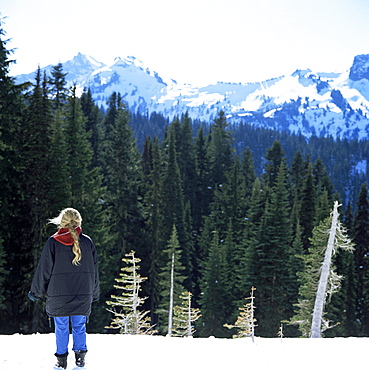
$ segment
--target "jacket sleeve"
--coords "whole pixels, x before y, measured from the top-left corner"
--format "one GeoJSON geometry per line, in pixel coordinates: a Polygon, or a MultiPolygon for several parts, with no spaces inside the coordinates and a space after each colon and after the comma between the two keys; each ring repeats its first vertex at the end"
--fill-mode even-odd
{"type": "Polygon", "coordinates": [[[98,255],[95,247],[92,241],[92,252],[94,264],[95,277],[93,293],[93,300],[94,302],[99,300],[100,294],[100,283],[99,279],[98,260],[98,255]]]}
{"type": "Polygon", "coordinates": [[[31,286],[31,291],[34,296],[38,298],[43,297],[46,293],[48,285],[50,279],[54,264],[54,254],[52,248],[52,238],[50,238],[45,245],[41,255],[41,257],[33,279],[31,286]]]}

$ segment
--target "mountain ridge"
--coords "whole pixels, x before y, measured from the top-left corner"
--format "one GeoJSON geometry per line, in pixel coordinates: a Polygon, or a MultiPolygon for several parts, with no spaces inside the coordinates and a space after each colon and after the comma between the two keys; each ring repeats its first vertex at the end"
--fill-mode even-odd
{"type": "MultiPolygon", "coordinates": [[[[309,69],[298,69],[290,75],[280,76],[260,82],[240,83],[220,82],[205,86],[196,86],[189,84],[179,84],[173,79],[165,80],[156,72],[151,70],[133,56],[123,58],[117,57],[112,64],[106,65],[89,56],[79,53],[71,60],[62,64],[68,86],[76,84],[77,92],[82,93],[83,89],[90,88],[93,98],[98,105],[107,108],[107,101],[113,92],[119,92],[131,111],[150,116],[153,112],[160,113],[170,119],[187,113],[193,119],[211,123],[221,109],[225,112],[228,120],[232,124],[245,123],[259,127],[271,128],[301,134],[308,138],[312,136],[331,136],[335,138],[363,139],[368,137],[369,129],[369,54],[355,56],[352,67],[342,72],[314,72],[309,69]]],[[[31,81],[34,77],[34,73],[16,76],[17,82],[31,81]]],[[[51,65],[41,69],[50,74],[52,69],[51,65]]]]}

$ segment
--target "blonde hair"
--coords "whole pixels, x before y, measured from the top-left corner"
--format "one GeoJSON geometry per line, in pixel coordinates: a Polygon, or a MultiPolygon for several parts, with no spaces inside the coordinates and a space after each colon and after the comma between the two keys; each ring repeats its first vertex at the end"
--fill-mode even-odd
{"type": "Polygon", "coordinates": [[[71,264],[78,265],[81,259],[82,255],[81,250],[79,244],[79,235],[76,230],[77,227],[81,227],[82,219],[81,215],[76,209],[72,208],[67,208],[62,210],[59,215],[55,218],[49,220],[49,223],[55,224],[60,228],[67,228],[72,236],[74,242],[72,250],[75,256],[73,260],[71,264]]]}

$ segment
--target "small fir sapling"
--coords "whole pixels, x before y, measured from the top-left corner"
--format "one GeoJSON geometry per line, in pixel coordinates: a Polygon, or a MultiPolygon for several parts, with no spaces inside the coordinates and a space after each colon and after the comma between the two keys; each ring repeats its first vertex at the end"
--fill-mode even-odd
{"type": "Polygon", "coordinates": [[[250,297],[244,299],[251,300],[243,306],[239,308],[240,313],[234,325],[225,324],[224,326],[230,329],[236,328],[238,329],[237,334],[232,337],[236,338],[251,337],[254,343],[254,332],[256,319],[254,317],[255,306],[254,305],[254,291],[257,289],[254,287],[252,287],[250,297]]]}
{"type": "Polygon", "coordinates": [[[181,294],[180,297],[182,300],[182,304],[174,307],[174,313],[173,322],[172,335],[175,336],[186,337],[184,336],[190,337],[194,334],[195,330],[193,324],[197,320],[201,317],[200,309],[191,307],[192,294],[187,291],[181,294]]]}
{"type": "Polygon", "coordinates": [[[147,278],[143,277],[137,272],[140,267],[138,264],[141,260],[135,257],[135,252],[131,251],[126,257],[121,260],[128,265],[125,267],[121,268],[120,278],[114,279],[120,284],[113,287],[122,291],[121,295],[111,295],[112,300],[107,302],[108,305],[113,307],[113,309],[108,309],[114,316],[110,325],[110,326],[105,327],[111,329],[119,329],[121,334],[145,334],[150,335],[156,332],[151,324],[148,315],[150,311],[140,311],[139,308],[148,297],[143,298],[138,295],[141,290],[141,285],[147,278]]]}

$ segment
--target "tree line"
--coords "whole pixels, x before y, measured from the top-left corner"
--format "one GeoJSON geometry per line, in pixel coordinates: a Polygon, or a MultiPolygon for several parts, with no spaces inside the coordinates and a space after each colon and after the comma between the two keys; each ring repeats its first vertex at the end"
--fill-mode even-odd
{"type": "MultiPolygon", "coordinates": [[[[150,322],[162,334],[167,324],[169,270],[175,260],[173,305],[180,305],[183,291],[191,292],[193,307],[201,309],[201,317],[196,322],[196,336],[230,337],[234,333],[223,325],[235,321],[246,296],[255,287],[255,313],[258,323],[254,334],[269,337],[277,336],[282,321],[293,318],[299,297],[300,282],[297,275],[305,269],[301,257],[310,254],[314,228],[329,216],[334,201],[341,199],[321,159],[313,160],[297,150],[289,161],[280,140],[274,140],[262,157],[262,172],[256,170],[254,153],[248,146],[240,153],[235,150],[234,137],[223,111],[208,125],[193,122],[185,115],[165,124],[160,139],[156,134],[146,135],[139,150],[130,112],[119,93],[111,94],[106,112],[95,105],[89,89],[78,95],[75,87],[67,89],[62,64],[54,66],[50,77],[38,70],[33,81],[19,86],[9,74],[11,52],[6,49],[6,41],[2,38],[0,45],[0,208],[0,333],[50,331],[42,302],[30,303],[26,297],[36,265],[45,242],[54,231],[46,221],[65,207],[74,207],[81,212],[83,219],[83,232],[92,237],[99,252],[101,283],[101,300],[94,305],[89,324],[89,332],[106,332],[111,319],[106,302],[118,292],[114,285],[125,255],[133,250],[141,261],[141,274],[148,279],[142,283],[143,295],[148,297],[142,308],[150,311],[150,322]]],[[[368,276],[367,247],[369,215],[368,190],[364,183],[354,205],[348,202],[343,219],[356,246],[352,257],[337,253],[335,260],[337,272],[344,276],[340,293],[333,297],[327,313],[330,320],[341,324],[327,331],[326,335],[365,336],[369,334],[368,276]]],[[[289,326],[284,328],[285,336],[300,336],[299,328],[289,326]]]]}

